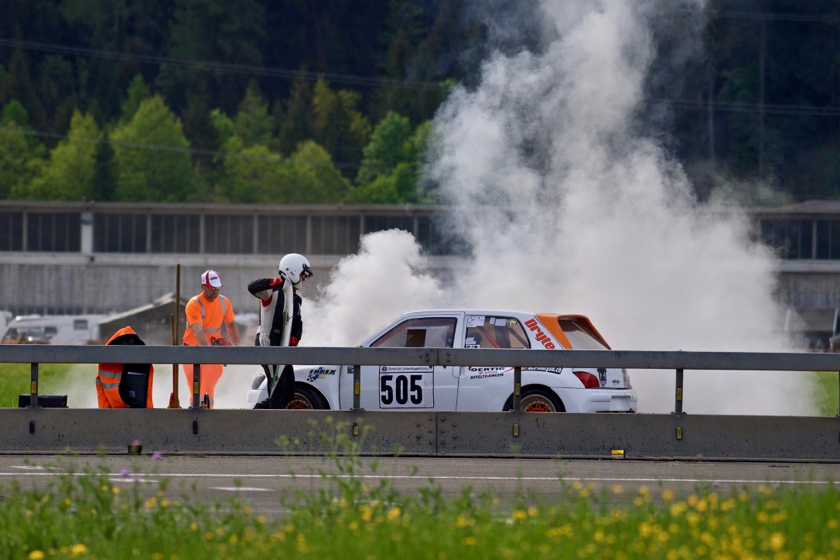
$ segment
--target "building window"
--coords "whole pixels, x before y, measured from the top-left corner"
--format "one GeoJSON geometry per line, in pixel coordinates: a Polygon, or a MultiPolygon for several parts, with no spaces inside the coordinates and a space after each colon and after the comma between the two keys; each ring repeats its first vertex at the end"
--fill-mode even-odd
{"type": "Polygon", "coordinates": [[[414,218],[410,216],[364,216],[364,227],[365,233],[369,233],[377,231],[382,231],[392,229],[400,229],[414,234],[414,218]]]}
{"type": "Polygon", "coordinates": [[[346,255],[357,252],[360,234],[360,222],[358,216],[314,216],[312,220],[312,235],[311,252],[315,254],[336,255],[346,255]]]}
{"type": "Polygon", "coordinates": [[[259,254],[282,255],[292,252],[301,253],[307,253],[306,240],[306,216],[258,216],[257,248],[259,254]]]}
{"type": "Polygon", "coordinates": [[[204,231],[205,253],[226,254],[252,254],[254,250],[253,216],[227,215],[214,215],[210,214],[205,216],[204,231]]]}
{"type": "Polygon", "coordinates": [[[827,220],[823,219],[816,222],[817,233],[816,234],[816,258],[824,260],[840,260],[840,220],[827,220]]]}
{"type": "Polygon", "coordinates": [[[791,260],[809,259],[813,258],[813,220],[807,219],[762,219],[761,224],[761,237],[763,242],[776,250],[780,258],[791,260]]]}
{"type": "Polygon", "coordinates": [[[152,215],[151,240],[150,252],[155,253],[169,253],[198,254],[200,250],[200,216],[196,215],[152,215]]]}
{"type": "Polygon", "coordinates": [[[109,253],[146,253],[147,223],[145,214],[94,214],[94,252],[109,253]]]}
{"type": "Polygon", "coordinates": [[[0,251],[23,251],[23,212],[0,212],[0,251]]]}
{"type": "Polygon", "coordinates": [[[27,250],[35,252],[79,252],[81,248],[81,213],[41,212],[28,212],[27,217],[27,250]]]}

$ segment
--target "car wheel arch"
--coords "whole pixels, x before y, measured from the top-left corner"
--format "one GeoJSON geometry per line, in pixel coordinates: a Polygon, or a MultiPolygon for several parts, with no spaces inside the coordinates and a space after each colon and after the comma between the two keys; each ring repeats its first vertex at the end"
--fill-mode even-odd
{"type": "Polygon", "coordinates": [[[329,401],[322,392],[311,384],[296,380],[294,388],[294,395],[292,403],[286,408],[295,409],[330,410],[329,401]],[[301,405],[305,402],[311,403],[312,407],[302,406],[294,406],[297,401],[301,405]]]}
{"type": "MultiPolygon", "coordinates": [[[[534,394],[545,393],[553,398],[556,402],[557,412],[566,412],[566,406],[559,394],[548,386],[537,384],[532,384],[521,387],[521,398],[534,394]]],[[[512,392],[507,399],[503,408],[503,411],[512,411],[513,396],[512,392]]]]}

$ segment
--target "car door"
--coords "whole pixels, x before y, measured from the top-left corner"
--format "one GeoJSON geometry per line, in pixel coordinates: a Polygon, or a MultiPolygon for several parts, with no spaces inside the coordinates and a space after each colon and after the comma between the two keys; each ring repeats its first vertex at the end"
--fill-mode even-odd
{"type": "MultiPolygon", "coordinates": [[[[508,396],[512,394],[513,386],[513,366],[495,367],[484,367],[468,366],[462,368],[458,394],[457,409],[467,411],[501,411],[508,396]]],[[[464,341],[463,348],[490,349],[530,349],[529,338],[520,320],[516,317],[497,315],[470,314],[465,316],[464,341]]]]}
{"type": "MultiPolygon", "coordinates": [[[[370,410],[394,410],[398,409],[437,410],[456,410],[459,367],[445,366],[362,366],[361,377],[361,407],[370,410]]],[[[451,348],[462,336],[462,314],[454,313],[407,317],[399,321],[370,344],[371,347],[390,348],[451,348]]]]}

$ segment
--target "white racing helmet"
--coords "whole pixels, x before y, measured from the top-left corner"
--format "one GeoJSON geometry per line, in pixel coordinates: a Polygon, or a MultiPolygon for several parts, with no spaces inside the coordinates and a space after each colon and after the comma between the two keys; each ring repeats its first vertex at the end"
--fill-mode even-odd
{"type": "Polygon", "coordinates": [[[292,284],[298,284],[304,278],[309,278],[313,276],[311,266],[308,260],[302,255],[295,253],[290,253],[283,257],[279,264],[279,273],[283,276],[291,280],[292,284]]]}

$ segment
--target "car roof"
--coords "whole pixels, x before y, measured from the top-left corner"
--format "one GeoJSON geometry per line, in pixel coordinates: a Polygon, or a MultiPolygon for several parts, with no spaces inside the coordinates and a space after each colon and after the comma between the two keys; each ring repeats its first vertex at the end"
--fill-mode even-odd
{"type": "Polygon", "coordinates": [[[433,309],[417,310],[405,313],[398,318],[416,315],[421,315],[433,313],[463,313],[467,315],[478,315],[528,317],[537,317],[541,322],[545,323],[548,321],[555,322],[559,319],[569,319],[574,320],[582,324],[586,330],[608,348],[610,347],[608,343],[595,327],[587,316],[580,314],[564,314],[521,311],[479,308],[475,309],[467,308],[441,308],[439,309],[433,309]]]}

